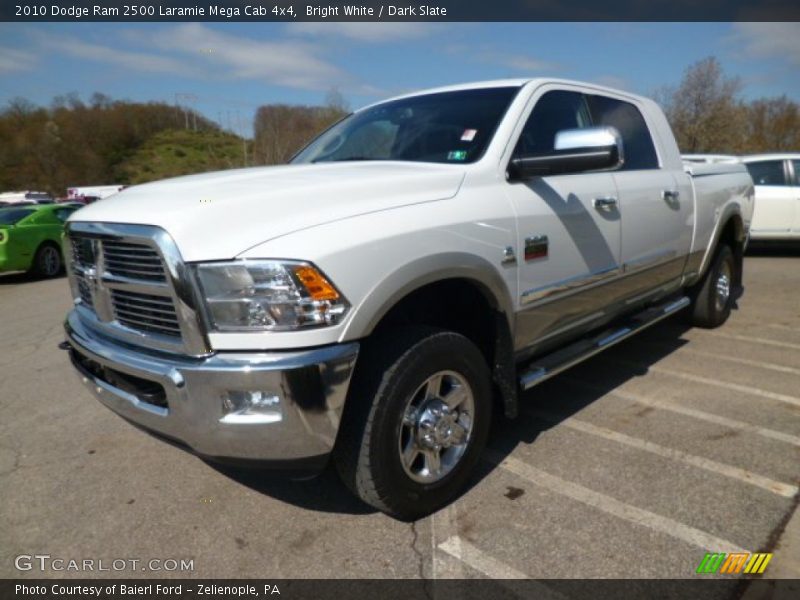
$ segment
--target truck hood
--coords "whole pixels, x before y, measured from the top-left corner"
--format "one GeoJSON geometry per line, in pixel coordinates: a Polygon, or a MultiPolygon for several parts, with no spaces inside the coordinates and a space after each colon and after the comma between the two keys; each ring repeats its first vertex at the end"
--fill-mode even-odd
{"type": "Polygon", "coordinates": [[[229,259],[256,245],[299,230],[363,214],[419,203],[452,198],[457,192],[466,171],[461,166],[420,163],[375,161],[249,168],[180,177],[136,186],[82,208],[71,216],[70,221],[83,221],[153,225],[163,228],[172,236],[186,261],[229,259]]]}

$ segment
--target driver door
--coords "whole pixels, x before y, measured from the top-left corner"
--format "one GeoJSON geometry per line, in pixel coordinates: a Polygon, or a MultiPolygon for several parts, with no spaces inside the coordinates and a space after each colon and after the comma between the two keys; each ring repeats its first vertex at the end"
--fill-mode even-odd
{"type": "MultiPolygon", "coordinates": [[[[517,213],[518,308],[515,347],[519,350],[533,351],[549,339],[579,334],[606,318],[609,306],[614,304],[609,284],[620,274],[621,236],[621,216],[616,204],[617,190],[613,175],[608,172],[585,172],[532,178],[520,181],[509,181],[504,188],[517,213]]],[[[537,155],[553,151],[556,133],[565,130],[592,127],[592,120],[585,95],[576,91],[550,90],[538,97],[521,133],[512,157],[537,155]]]]}

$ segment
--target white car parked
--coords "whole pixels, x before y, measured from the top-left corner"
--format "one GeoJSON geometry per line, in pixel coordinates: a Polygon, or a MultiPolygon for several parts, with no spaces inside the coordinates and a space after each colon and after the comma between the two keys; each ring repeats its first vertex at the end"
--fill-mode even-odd
{"type": "Polygon", "coordinates": [[[800,239],[800,153],[785,153],[781,154],[765,154],[745,156],[741,159],[750,173],[755,185],[756,201],[750,233],[752,240],[777,240],[800,239]]]}

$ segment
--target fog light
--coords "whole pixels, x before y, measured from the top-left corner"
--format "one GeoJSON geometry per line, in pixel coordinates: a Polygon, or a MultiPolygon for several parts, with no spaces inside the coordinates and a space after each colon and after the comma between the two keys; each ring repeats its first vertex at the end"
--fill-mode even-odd
{"type": "Polygon", "coordinates": [[[279,396],[272,392],[257,390],[229,390],[223,394],[222,399],[223,416],[220,422],[229,423],[271,423],[280,421],[282,417],[281,401],[279,396]]]}

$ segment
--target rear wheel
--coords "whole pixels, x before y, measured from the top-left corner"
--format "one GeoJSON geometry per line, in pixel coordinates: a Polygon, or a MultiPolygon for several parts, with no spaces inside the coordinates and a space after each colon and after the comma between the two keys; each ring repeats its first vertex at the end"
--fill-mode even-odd
{"type": "Polygon", "coordinates": [[[31,271],[36,276],[44,278],[51,278],[60,274],[63,267],[63,263],[60,250],[55,244],[47,243],[40,246],[36,253],[31,271]]]}
{"type": "Polygon", "coordinates": [[[714,328],[720,326],[728,319],[734,302],[733,289],[737,280],[736,263],[733,252],[727,244],[723,244],[719,248],[705,277],[693,295],[693,303],[691,309],[691,321],[694,325],[707,328],[714,328]]]}
{"type": "Polygon", "coordinates": [[[456,333],[426,328],[415,328],[409,331],[389,333],[364,344],[351,388],[334,457],[337,469],[344,483],[365,502],[384,512],[400,519],[411,520],[427,515],[452,501],[462,490],[486,442],[491,416],[491,390],[489,369],[482,354],[470,340],[456,333]]]}

